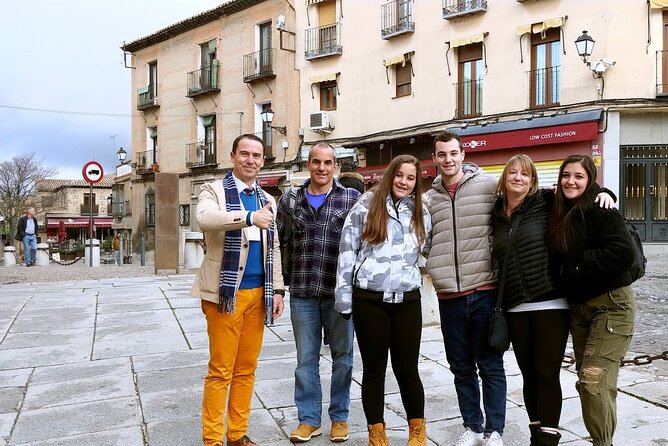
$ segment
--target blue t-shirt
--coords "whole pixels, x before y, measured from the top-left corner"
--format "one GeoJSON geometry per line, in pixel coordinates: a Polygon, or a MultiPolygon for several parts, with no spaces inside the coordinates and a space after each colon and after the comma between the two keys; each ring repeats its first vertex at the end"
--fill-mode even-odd
{"type": "Polygon", "coordinates": [[[327,197],[328,193],[320,194],[317,195],[309,193],[308,190],[305,190],[306,197],[309,204],[316,210],[323,205],[327,197]]]}

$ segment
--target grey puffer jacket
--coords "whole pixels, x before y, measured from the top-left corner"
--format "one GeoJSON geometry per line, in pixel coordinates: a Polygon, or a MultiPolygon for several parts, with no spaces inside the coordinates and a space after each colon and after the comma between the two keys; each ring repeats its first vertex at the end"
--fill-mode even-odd
{"type": "Polygon", "coordinates": [[[433,181],[432,188],[425,195],[425,201],[430,212],[432,220],[432,244],[426,267],[437,293],[454,293],[472,290],[482,286],[495,286],[497,281],[492,254],[492,232],[491,217],[496,199],[496,190],[497,180],[492,176],[483,172],[479,167],[471,163],[465,163],[463,169],[465,174],[460,181],[453,200],[445,189],[439,176],[433,181]]]}
{"type": "Polygon", "coordinates": [[[391,197],[387,197],[388,222],[387,231],[387,239],[384,243],[374,244],[360,239],[368,216],[369,208],[373,192],[364,193],[348,214],[342,231],[337,272],[337,281],[335,295],[335,310],[341,313],[350,313],[352,309],[352,296],[354,287],[383,293],[383,302],[394,303],[403,302],[403,293],[414,290],[422,286],[422,279],[418,264],[422,252],[428,248],[431,228],[431,219],[427,209],[423,209],[424,224],[427,237],[422,247],[417,245],[417,238],[411,224],[414,207],[414,196],[408,196],[394,203],[391,197]]]}

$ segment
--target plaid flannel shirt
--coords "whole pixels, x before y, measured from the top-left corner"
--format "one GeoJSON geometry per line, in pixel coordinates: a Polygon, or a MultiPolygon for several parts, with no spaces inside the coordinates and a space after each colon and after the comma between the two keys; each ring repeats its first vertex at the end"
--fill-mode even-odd
{"type": "MultiPolygon", "coordinates": [[[[305,192],[311,180],[306,181],[297,192],[294,212],[296,217],[293,225],[291,246],[293,254],[292,271],[290,282],[290,295],[303,298],[310,297],[333,298],[334,294],[341,233],[346,216],[360,195],[357,190],[343,187],[335,178],[332,189],[321,207],[316,211],[308,203],[305,192]]],[[[288,208],[289,190],[280,197],[277,213],[277,222],[279,231],[283,230],[284,216],[288,208]]]]}

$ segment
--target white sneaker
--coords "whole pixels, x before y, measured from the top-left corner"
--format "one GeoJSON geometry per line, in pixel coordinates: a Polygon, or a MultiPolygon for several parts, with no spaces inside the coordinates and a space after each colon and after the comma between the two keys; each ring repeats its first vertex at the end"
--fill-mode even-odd
{"type": "Polygon", "coordinates": [[[487,446],[503,446],[503,441],[501,435],[497,432],[495,431],[487,438],[486,443],[487,446]]]}
{"type": "Polygon", "coordinates": [[[484,437],[482,433],[477,433],[473,431],[467,427],[465,432],[461,435],[455,446],[485,446],[485,442],[484,437]]]}

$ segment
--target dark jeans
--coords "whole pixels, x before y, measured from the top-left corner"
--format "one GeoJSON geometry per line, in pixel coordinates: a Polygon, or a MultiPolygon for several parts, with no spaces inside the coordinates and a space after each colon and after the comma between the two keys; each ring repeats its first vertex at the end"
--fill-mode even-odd
{"type": "Polygon", "coordinates": [[[562,405],[562,391],[560,383],[560,370],[569,332],[570,317],[568,309],[558,310],[550,310],[511,312],[506,313],[510,336],[517,362],[523,376],[523,396],[530,422],[539,422],[542,427],[558,428],[562,405]]]}
{"type": "Polygon", "coordinates": [[[419,300],[400,303],[385,303],[378,301],[359,299],[353,299],[353,321],[363,364],[362,393],[362,403],[368,425],[384,422],[384,392],[388,355],[388,349],[391,354],[392,368],[398,383],[402,400],[408,420],[424,417],[424,407],[425,403],[423,386],[418,373],[418,361],[422,327],[421,304],[419,300]]]}
{"type": "Polygon", "coordinates": [[[496,290],[486,290],[451,299],[439,299],[439,309],[441,321],[441,329],[444,339],[446,355],[454,380],[460,410],[465,427],[471,428],[475,432],[489,434],[495,431],[502,435],[505,423],[506,403],[506,380],[503,362],[503,354],[497,354],[490,350],[487,339],[489,320],[495,306],[496,290]],[[482,381],[482,392],[485,422],[483,429],[483,416],[480,406],[480,392],[479,377],[482,381]]]}

